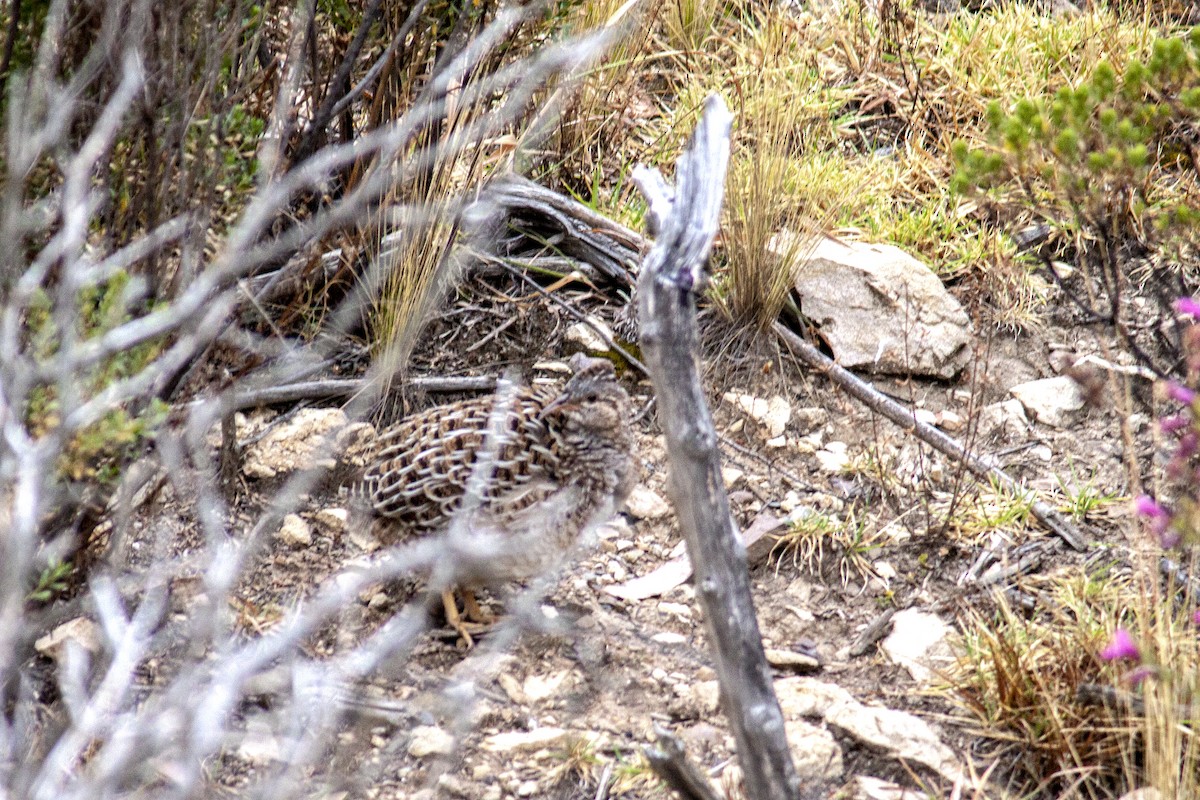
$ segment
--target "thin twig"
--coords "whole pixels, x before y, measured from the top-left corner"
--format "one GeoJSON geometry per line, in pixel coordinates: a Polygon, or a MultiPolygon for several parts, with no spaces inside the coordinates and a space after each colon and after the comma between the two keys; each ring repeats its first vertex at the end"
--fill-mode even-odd
{"type": "MultiPolygon", "coordinates": [[[[795,355],[811,367],[820,371],[862,403],[941,452],[958,460],[979,477],[994,480],[1011,491],[1023,496],[1028,491],[1004,471],[987,463],[945,433],[916,419],[910,409],[883,395],[869,384],[835,363],[816,348],[781,323],[775,322],[772,328],[795,355]]],[[[1035,500],[1030,507],[1033,515],[1072,548],[1079,551],[1085,550],[1087,546],[1081,535],[1059,512],[1040,500],[1035,500]]]]}

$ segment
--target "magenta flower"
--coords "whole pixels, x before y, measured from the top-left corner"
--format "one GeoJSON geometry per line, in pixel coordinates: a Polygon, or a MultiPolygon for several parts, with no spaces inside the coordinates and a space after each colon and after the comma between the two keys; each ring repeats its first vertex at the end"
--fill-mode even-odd
{"type": "Polygon", "coordinates": [[[1158,671],[1155,667],[1147,665],[1143,665],[1132,670],[1125,678],[1134,687],[1140,686],[1146,679],[1157,675],[1158,671]]]}
{"type": "Polygon", "coordinates": [[[1160,420],[1159,425],[1160,431],[1167,434],[1174,433],[1189,427],[1191,423],[1190,419],[1182,415],[1174,415],[1160,420]]]}
{"type": "Polygon", "coordinates": [[[1170,516],[1168,511],[1151,497],[1147,495],[1140,495],[1134,501],[1134,510],[1137,515],[1151,519],[1164,519],[1170,516]]]}
{"type": "Polygon", "coordinates": [[[1100,653],[1100,658],[1107,661],[1122,660],[1138,661],[1141,656],[1140,651],[1129,632],[1123,628],[1116,628],[1108,644],[1100,653]]]}
{"type": "Polygon", "coordinates": [[[1197,448],[1200,443],[1200,438],[1193,430],[1180,437],[1176,457],[1184,460],[1188,459],[1197,452],[1197,448]]]}
{"type": "Polygon", "coordinates": [[[1193,623],[1200,627],[1200,608],[1198,608],[1193,612],[1192,619],[1193,623]]]}
{"type": "Polygon", "coordinates": [[[1160,526],[1156,520],[1153,531],[1157,538],[1161,549],[1168,550],[1175,548],[1180,542],[1182,538],[1179,531],[1164,524],[1160,526]]]}
{"type": "Polygon", "coordinates": [[[1179,313],[1188,315],[1195,319],[1200,320],[1200,302],[1191,297],[1181,297],[1175,301],[1174,308],[1179,313]]]}
{"type": "Polygon", "coordinates": [[[1167,395],[1178,402],[1185,405],[1190,405],[1196,400],[1196,392],[1173,381],[1168,382],[1167,395]]]}

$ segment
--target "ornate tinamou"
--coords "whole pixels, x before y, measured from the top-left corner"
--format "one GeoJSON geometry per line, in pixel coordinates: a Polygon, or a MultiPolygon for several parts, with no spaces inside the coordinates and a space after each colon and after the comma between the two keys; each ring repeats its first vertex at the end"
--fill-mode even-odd
{"type": "MultiPolygon", "coordinates": [[[[491,396],[435,407],[380,432],[355,493],[363,498],[390,538],[443,533],[466,531],[465,547],[448,547],[452,579],[462,591],[466,618],[479,624],[491,621],[474,600],[474,587],[531,577],[558,565],[586,529],[608,519],[626,498],[634,482],[631,434],[627,427],[629,397],[617,381],[611,362],[577,355],[570,363],[575,373],[560,392],[546,388],[514,387],[491,396]]],[[[468,626],[461,618],[451,588],[441,594],[449,623],[471,644],[468,626]]]]}

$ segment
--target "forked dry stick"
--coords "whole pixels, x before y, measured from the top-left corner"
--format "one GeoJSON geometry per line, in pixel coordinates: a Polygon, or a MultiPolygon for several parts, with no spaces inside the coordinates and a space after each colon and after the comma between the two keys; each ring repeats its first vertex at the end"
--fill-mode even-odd
{"type": "Polygon", "coordinates": [[[737,537],[721,475],[718,442],[697,366],[698,342],[696,299],[706,280],[706,264],[718,227],[729,155],[731,115],[720,98],[710,97],[695,133],[677,165],[674,192],[656,171],[639,168],[634,177],[649,203],[649,217],[658,239],[643,260],[638,289],[641,342],[659,406],[670,464],[669,492],[694,566],[696,593],[703,610],[720,686],[722,705],[735,739],[747,796],[760,800],[792,800],[804,796],[789,751],[782,712],[775,695],[754,608],[745,549],[737,537]]]}

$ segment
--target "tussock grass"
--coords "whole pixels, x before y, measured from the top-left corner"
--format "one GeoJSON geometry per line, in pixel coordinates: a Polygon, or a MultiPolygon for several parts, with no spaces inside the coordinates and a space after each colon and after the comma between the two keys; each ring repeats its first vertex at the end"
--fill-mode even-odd
{"type": "Polygon", "coordinates": [[[1176,587],[1161,588],[1151,563],[1131,572],[1114,569],[1088,574],[1076,569],[1032,578],[1023,585],[1024,595],[1037,601],[1033,612],[1024,613],[1000,596],[993,611],[973,611],[967,614],[949,689],[969,720],[968,727],[983,743],[988,760],[1009,765],[1004,779],[1009,789],[1031,797],[1108,798],[1150,785],[1166,797],[1200,797],[1200,753],[1191,723],[1200,711],[1197,670],[1200,648],[1190,603],[1180,604],[1176,587]],[[1105,661],[1099,656],[1116,628],[1130,628],[1142,652],[1141,662],[1105,661]]]}
{"type": "Polygon", "coordinates": [[[1004,765],[993,777],[1018,796],[1090,798],[1115,797],[1126,791],[1127,743],[1135,737],[1136,725],[1100,707],[1086,705],[1075,700],[1079,686],[1119,682],[1119,672],[1097,658],[1108,636],[1128,611],[1121,601],[1128,598],[1128,583],[1113,576],[1092,577],[1076,571],[1032,578],[1024,588],[1040,600],[1037,611],[1028,619],[1003,596],[997,596],[994,611],[969,611],[958,647],[960,656],[950,675],[954,696],[966,715],[968,729],[981,739],[984,759],[1004,765]]]}

